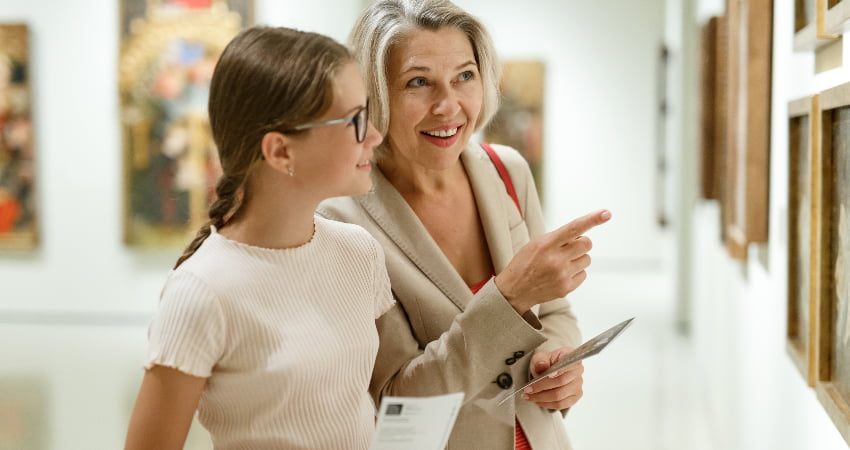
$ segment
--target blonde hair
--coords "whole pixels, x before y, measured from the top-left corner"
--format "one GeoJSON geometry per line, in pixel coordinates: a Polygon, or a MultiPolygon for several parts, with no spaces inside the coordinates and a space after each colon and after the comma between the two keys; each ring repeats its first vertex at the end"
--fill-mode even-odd
{"type": "MultiPolygon", "coordinates": [[[[443,27],[455,27],[464,33],[471,43],[483,86],[484,95],[475,131],[481,129],[492,119],[499,107],[499,84],[501,76],[501,67],[491,37],[481,22],[475,17],[447,0],[377,0],[361,13],[349,37],[349,43],[360,66],[361,72],[368,91],[370,120],[381,134],[385,135],[389,126],[389,92],[387,74],[387,60],[391,47],[418,30],[435,31],[443,27]]],[[[386,140],[376,149],[376,156],[382,157],[386,150],[386,140]]]]}
{"type": "Polygon", "coordinates": [[[293,128],[325,114],[334,101],[333,83],[339,68],[354,59],[345,46],[324,35],[281,27],[256,26],[241,31],[226,47],[216,65],[211,82],[208,108],[211,127],[223,173],[216,186],[216,198],[209,209],[209,221],[204,225],[176,263],[175,268],[192,255],[210,234],[210,225],[221,228],[235,215],[251,193],[246,192],[247,180],[252,168],[262,159],[261,142],[266,133],[274,131],[290,134],[301,133],[293,128]]]}

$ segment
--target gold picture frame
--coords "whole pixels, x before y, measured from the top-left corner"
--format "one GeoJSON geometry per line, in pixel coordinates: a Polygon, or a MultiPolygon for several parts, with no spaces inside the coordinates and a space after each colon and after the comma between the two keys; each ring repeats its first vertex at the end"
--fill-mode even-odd
{"type": "Polygon", "coordinates": [[[119,91],[124,164],[124,241],[130,245],[142,247],[172,247],[184,245],[205,221],[220,169],[206,111],[210,77],[220,53],[241,28],[253,22],[253,0],[122,0],[119,67],[119,91]]]}

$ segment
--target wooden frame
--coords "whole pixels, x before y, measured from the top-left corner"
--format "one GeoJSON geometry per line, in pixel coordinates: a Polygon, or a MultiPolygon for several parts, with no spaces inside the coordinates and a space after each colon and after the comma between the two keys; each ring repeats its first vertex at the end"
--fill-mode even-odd
{"type": "Polygon", "coordinates": [[[817,219],[813,214],[812,204],[813,172],[813,154],[818,153],[814,149],[820,142],[818,95],[791,101],[788,106],[789,156],[788,238],[787,349],[790,356],[810,386],[815,386],[815,356],[816,329],[813,325],[811,318],[815,316],[816,295],[812,290],[812,267],[815,255],[812,251],[812,221],[817,219]]]}
{"type": "Polygon", "coordinates": [[[794,51],[808,51],[816,49],[828,43],[837,38],[838,34],[833,34],[827,31],[834,28],[834,24],[829,25],[838,20],[839,10],[835,10],[831,15],[827,14],[828,6],[833,5],[836,0],[795,0],[794,27],[794,51]]]}
{"type": "Polygon", "coordinates": [[[36,189],[37,179],[32,120],[31,74],[29,68],[29,38],[27,24],[1,24],[0,29],[0,250],[30,250],[36,248],[38,222],[36,189]]]}
{"type": "Polygon", "coordinates": [[[207,209],[212,199],[220,168],[207,117],[207,99],[212,71],[222,50],[243,26],[253,22],[253,0],[196,0],[192,2],[177,2],[166,0],[122,0],[121,5],[121,31],[119,65],[119,91],[124,162],[124,239],[127,244],[143,247],[168,247],[185,245],[207,218],[207,209]]]}
{"type": "Polygon", "coordinates": [[[824,18],[824,33],[831,35],[839,35],[850,30],[850,0],[824,0],[823,14],[824,18]]]}
{"type": "Polygon", "coordinates": [[[818,398],[845,440],[850,444],[850,82],[823,92],[820,96],[820,111],[821,141],[820,150],[813,153],[813,217],[812,252],[817,256],[813,261],[812,291],[815,295],[815,301],[813,321],[816,325],[816,335],[815,358],[817,362],[815,386],[818,398]]]}
{"type": "Polygon", "coordinates": [[[722,198],[726,127],[726,80],[727,76],[726,17],[713,17],[703,26],[701,41],[701,64],[700,73],[701,95],[701,163],[701,194],[702,198],[718,200],[722,198]]]}
{"type": "Polygon", "coordinates": [[[769,172],[772,30],[773,0],[727,0],[727,52],[728,70],[727,78],[728,95],[726,100],[727,126],[725,145],[725,180],[722,202],[723,235],[728,252],[734,259],[746,259],[748,243],[762,243],[767,241],[769,172]]]}

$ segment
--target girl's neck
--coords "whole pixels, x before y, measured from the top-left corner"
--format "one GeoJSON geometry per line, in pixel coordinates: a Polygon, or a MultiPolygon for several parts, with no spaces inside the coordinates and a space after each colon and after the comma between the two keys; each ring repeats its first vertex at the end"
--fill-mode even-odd
{"type": "Polygon", "coordinates": [[[315,230],[314,215],[317,205],[311,204],[299,204],[293,201],[286,201],[279,198],[274,201],[264,200],[261,196],[257,196],[248,203],[243,205],[238,212],[218,233],[231,240],[262,248],[279,249],[294,248],[305,244],[312,239],[315,230]]]}

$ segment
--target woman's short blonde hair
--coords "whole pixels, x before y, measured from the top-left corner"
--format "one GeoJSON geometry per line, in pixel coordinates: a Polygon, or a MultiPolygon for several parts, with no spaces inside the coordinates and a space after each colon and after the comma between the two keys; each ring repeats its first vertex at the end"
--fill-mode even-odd
{"type": "MultiPolygon", "coordinates": [[[[361,13],[349,37],[349,43],[356,58],[359,62],[362,75],[367,87],[369,99],[370,118],[374,126],[385,136],[389,125],[389,92],[387,74],[387,61],[390,49],[416,31],[423,30],[435,31],[444,27],[454,27],[465,33],[471,43],[483,86],[483,100],[475,131],[479,130],[489,122],[499,107],[499,84],[501,76],[501,67],[491,37],[479,19],[447,0],[377,0],[361,13]]],[[[384,151],[386,140],[377,150],[379,155],[384,151]]]]}

